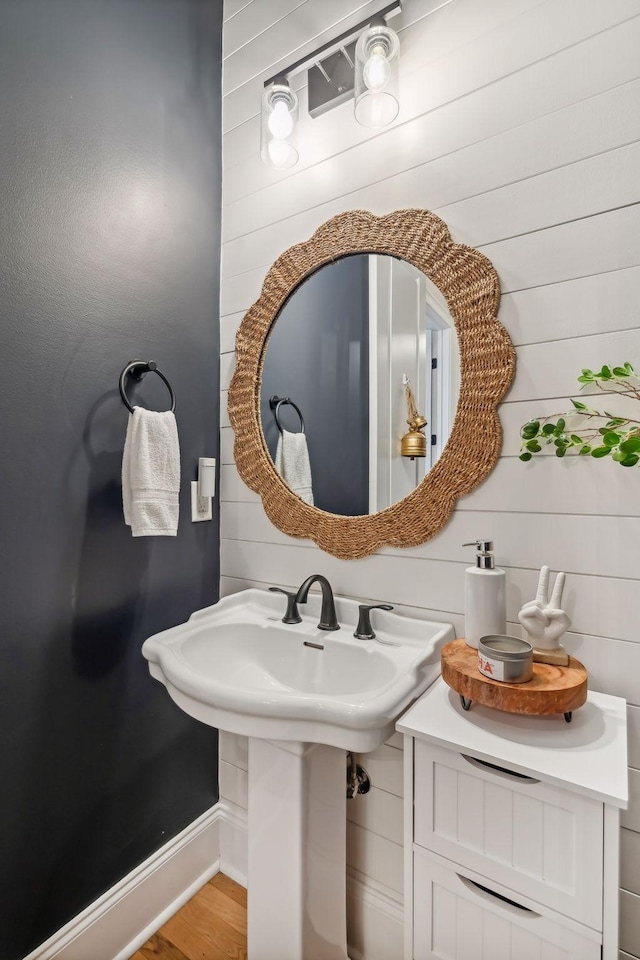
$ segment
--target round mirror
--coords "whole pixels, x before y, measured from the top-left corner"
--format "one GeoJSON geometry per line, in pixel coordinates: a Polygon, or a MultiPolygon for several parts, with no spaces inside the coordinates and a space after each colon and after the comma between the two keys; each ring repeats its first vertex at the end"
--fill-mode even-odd
{"type": "Polygon", "coordinates": [[[235,435],[234,458],[240,478],[261,497],[266,514],[281,531],[293,537],[310,538],[335,557],[365,557],[384,545],[410,547],[424,542],[439,532],[450,517],[456,501],[483,481],[499,458],[502,435],[497,409],[513,378],[516,357],[509,336],[498,321],[499,282],[490,261],[477,250],[453,241],[445,223],[427,210],[402,210],[380,217],[364,211],[342,213],[323,224],[309,240],[287,249],[268,270],[260,296],[244,317],[236,337],[236,366],[229,390],[228,409],[235,435]],[[442,368],[442,387],[424,373],[427,354],[419,346],[421,337],[448,328],[453,320],[456,336],[448,334],[449,358],[442,368]],[[299,472],[286,483],[276,466],[278,438],[277,413],[282,427],[312,454],[308,462],[297,460],[299,472]],[[404,452],[417,449],[416,433],[427,439],[424,463],[413,462],[396,449],[401,420],[411,419],[414,429],[404,452]],[[332,479],[330,487],[343,480],[339,503],[318,490],[318,479],[325,471],[332,479]],[[341,451],[358,444],[359,478],[355,481],[341,451]],[[336,296],[345,272],[354,266],[347,297],[336,296]],[[341,399],[335,413],[321,405],[338,389],[341,399]],[[398,277],[398,312],[388,308],[395,287],[394,270],[398,277]],[[407,377],[413,393],[402,408],[403,377],[407,377]],[[386,295],[376,296],[379,279],[386,276],[386,295]],[[316,325],[332,320],[325,334],[316,337],[316,325]],[[373,310],[392,319],[372,325],[373,310]],[[316,385],[308,397],[297,391],[307,382],[316,385]],[[352,325],[361,327],[358,336],[341,336],[352,325]],[[299,347],[288,342],[292,329],[301,338],[299,347]],[[429,303],[438,319],[423,320],[429,303]],[[309,294],[326,277],[326,291],[309,294]],[[310,448],[322,435],[327,441],[314,452],[310,448]],[[405,485],[390,480],[394,467],[405,485]],[[284,379],[297,370],[297,380],[284,379]],[[351,287],[361,289],[357,301],[351,287]],[[402,289],[412,305],[404,304],[402,289]],[[388,370],[386,384],[380,371],[388,370]]]}
{"type": "Polygon", "coordinates": [[[460,381],[458,345],[455,328],[445,300],[438,288],[412,263],[388,255],[358,254],[344,257],[320,268],[294,290],[272,326],[263,363],[260,408],[262,431],[276,470],[292,492],[321,510],[343,516],[374,514],[407,497],[423,480],[446,446],[455,415],[460,381]]]}

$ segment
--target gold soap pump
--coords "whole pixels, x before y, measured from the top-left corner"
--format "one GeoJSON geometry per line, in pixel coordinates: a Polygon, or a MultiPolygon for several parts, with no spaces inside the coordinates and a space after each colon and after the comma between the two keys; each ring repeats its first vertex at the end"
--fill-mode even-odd
{"type": "Polygon", "coordinates": [[[401,455],[413,460],[417,457],[425,457],[427,448],[426,436],[421,432],[427,425],[428,420],[418,413],[414,395],[409,380],[405,373],[403,380],[405,388],[408,411],[407,423],[411,429],[401,437],[401,455]]]}

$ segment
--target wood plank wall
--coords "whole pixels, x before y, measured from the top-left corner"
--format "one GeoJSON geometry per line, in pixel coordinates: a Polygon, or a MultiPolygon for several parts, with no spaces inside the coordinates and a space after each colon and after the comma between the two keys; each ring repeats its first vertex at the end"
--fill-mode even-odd
{"type": "MultiPolygon", "coordinates": [[[[589,666],[593,688],[625,697],[629,701],[631,807],[622,819],[622,956],[640,957],[640,637],[636,634],[640,544],[639,473],[607,462],[548,458],[525,465],[517,459],[519,426],[533,414],[561,411],[581,366],[628,360],[640,366],[640,180],[640,0],[404,0],[403,13],[393,22],[401,37],[401,113],[393,128],[375,134],[357,125],[347,104],[314,121],[305,117],[305,76],[294,79],[301,100],[300,163],[287,173],[268,170],[259,160],[259,103],[264,79],[366,16],[377,4],[352,0],[225,0],[223,237],[221,330],[223,409],[232,368],[235,331],[272,261],[289,245],[307,238],[329,215],[356,207],[383,213],[406,205],[431,209],[448,222],[454,238],[480,248],[495,264],[504,290],[500,316],[517,346],[519,371],[501,414],[506,431],[502,458],[488,481],[460,504],[444,532],[424,546],[407,551],[385,550],[370,559],[348,562],[332,559],[308,542],[287,539],[269,524],[258,500],[239,480],[232,460],[232,433],[223,413],[221,504],[222,594],[253,584],[295,587],[311,571],[327,574],[339,594],[394,603],[415,615],[451,622],[463,632],[463,571],[469,560],[461,542],[481,536],[496,540],[498,560],[508,570],[508,617],[514,622],[521,603],[532,596],[542,562],[568,573],[566,598],[573,625],[566,645],[589,666]]],[[[392,900],[401,898],[401,744],[394,740],[366,762],[376,786],[365,805],[350,806],[349,862],[352,875],[392,900]]],[[[246,754],[238,738],[221,738],[221,795],[246,807],[246,754]]],[[[398,947],[376,942],[352,917],[352,938],[368,960],[389,959],[398,947]]]]}

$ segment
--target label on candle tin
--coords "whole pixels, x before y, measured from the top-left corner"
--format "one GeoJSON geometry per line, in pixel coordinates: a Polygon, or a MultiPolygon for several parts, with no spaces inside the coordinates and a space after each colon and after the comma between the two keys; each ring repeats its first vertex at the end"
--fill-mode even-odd
{"type": "Polygon", "coordinates": [[[491,659],[486,657],[479,653],[478,656],[478,669],[480,673],[492,679],[499,681],[504,681],[505,677],[505,662],[491,659]]]}

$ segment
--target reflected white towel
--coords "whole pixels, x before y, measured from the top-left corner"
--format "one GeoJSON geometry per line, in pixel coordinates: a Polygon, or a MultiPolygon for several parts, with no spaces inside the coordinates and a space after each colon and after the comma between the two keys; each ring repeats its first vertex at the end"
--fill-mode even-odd
{"type": "Polygon", "coordinates": [[[131,527],[132,536],[173,536],[177,535],[180,479],[180,458],[177,428],[174,414],[170,411],[160,412],[135,407],[129,417],[123,455],[122,472],[122,492],[125,523],[131,527]]]}
{"type": "Polygon", "coordinates": [[[275,462],[276,469],[289,488],[303,500],[312,505],[314,504],[310,463],[306,438],[303,432],[294,433],[283,430],[278,439],[275,462]]]}

